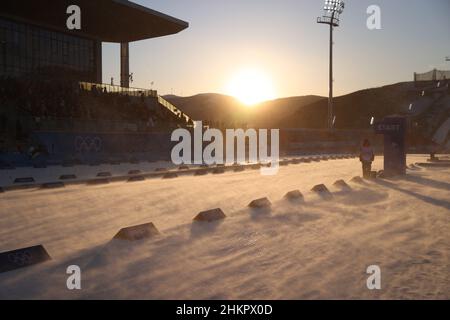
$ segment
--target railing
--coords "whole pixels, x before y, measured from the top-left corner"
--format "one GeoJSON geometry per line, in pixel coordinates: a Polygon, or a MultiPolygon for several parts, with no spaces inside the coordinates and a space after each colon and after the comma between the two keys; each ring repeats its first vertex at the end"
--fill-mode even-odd
{"type": "Polygon", "coordinates": [[[192,124],[193,122],[191,118],[180,110],[175,106],[160,96],[158,96],[157,91],[153,90],[144,89],[136,88],[127,88],[113,85],[84,82],[79,83],[81,89],[87,91],[96,91],[100,93],[117,93],[123,95],[138,97],[150,97],[158,99],[158,103],[167,109],[176,116],[181,119],[184,118],[186,123],[192,124]]]}
{"type": "Polygon", "coordinates": [[[104,92],[109,93],[116,93],[124,95],[139,97],[152,97],[157,98],[157,91],[153,90],[144,89],[138,88],[128,88],[114,85],[94,83],[84,82],[79,83],[81,89],[87,91],[92,91],[96,90],[100,93],[104,92]]]}
{"type": "Polygon", "coordinates": [[[186,122],[187,123],[191,123],[193,122],[191,118],[187,115],[185,114],[179,109],[168,101],[163,98],[160,96],[158,96],[158,100],[159,104],[160,104],[166,108],[170,111],[175,115],[180,118],[184,118],[186,122]]]}
{"type": "Polygon", "coordinates": [[[414,80],[415,82],[426,81],[441,81],[450,79],[450,71],[440,70],[434,69],[430,71],[425,73],[414,73],[414,80]]]}

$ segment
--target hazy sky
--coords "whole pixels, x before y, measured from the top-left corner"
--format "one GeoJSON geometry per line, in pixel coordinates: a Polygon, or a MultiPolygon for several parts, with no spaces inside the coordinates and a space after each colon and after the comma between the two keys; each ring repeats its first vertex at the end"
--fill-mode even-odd
{"type": "MultiPolygon", "coordinates": [[[[316,24],[316,18],[321,15],[324,1],[320,0],[133,0],[135,2],[189,22],[190,27],[177,35],[135,42],[130,45],[130,72],[134,73],[133,87],[149,88],[152,81],[160,94],[172,93],[186,96],[208,92],[225,93],[230,79],[240,70],[246,68],[260,69],[270,77],[277,97],[313,94],[326,96],[328,92],[328,29],[326,25],[316,24]]],[[[341,18],[341,26],[335,31],[335,93],[339,95],[365,88],[412,80],[414,72],[426,72],[433,68],[450,69],[450,62],[445,62],[445,57],[450,55],[450,0],[347,0],[345,10],[341,18]],[[369,30],[366,25],[368,6],[374,4],[381,7],[382,30],[369,30]]],[[[120,64],[118,44],[104,44],[103,81],[109,83],[112,76],[119,84],[120,64]]]]}

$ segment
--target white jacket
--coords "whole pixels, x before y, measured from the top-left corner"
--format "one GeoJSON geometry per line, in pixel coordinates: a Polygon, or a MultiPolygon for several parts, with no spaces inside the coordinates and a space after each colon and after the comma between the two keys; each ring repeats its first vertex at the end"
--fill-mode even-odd
{"type": "Polygon", "coordinates": [[[373,147],[364,147],[364,145],[361,149],[360,158],[361,161],[368,162],[372,162],[374,159],[374,152],[372,148],[373,147]]]}

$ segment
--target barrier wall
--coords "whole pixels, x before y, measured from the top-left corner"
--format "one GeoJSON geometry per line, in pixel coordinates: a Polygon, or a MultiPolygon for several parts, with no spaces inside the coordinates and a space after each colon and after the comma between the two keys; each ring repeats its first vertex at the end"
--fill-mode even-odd
{"type": "MultiPolygon", "coordinates": [[[[14,153],[0,154],[0,163],[12,164],[16,166],[32,166],[38,164],[48,165],[59,164],[87,164],[144,161],[170,161],[172,148],[178,142],[171,142],[171,132],[135,133],[80,133],[64,131],[38,131],[31,134],[34,149],[28,147],[19,152],[14,153]]],[[[325,153],[351,153],[359,149],[360,139],[369,136],[367,132],[344,131],[331,134],[324,130],[280,130],[280,156],[325,153]]],[[[247,138],[246,152],[247,160],[249,155],[248,140],[247,138]]],[[[270,133],[268,139],[268,149],[270,152],[270,133]]],[[[210,142],[203,142],[204,149],[210,142]]],[[[370,137],[377,146],[376,138],[370,137]]],[[[224,149],[226,144],[226,137],[224,133],[224,149]]],[[[192,133],[192,149],[194,149],[193,137],[192,133]]],[[[235,151],[237,151],[237,143],[235,139],[235,151]]],[[[235,161],[238,157],[235,152],[235,161]]]]}
{"type": "Polygon", "coordinates": [[[280,144],[281,154],[288,156],[300,155],[317,154],[346,153],[352,153],[359,152],[361,142],[365,139],[369,139],[377,152],[382,150],[382,138],[376,135],[370,130],[336,130],[332,132],[325,130],[297,129],[287,129],[280,132],[280,144]]]}
{"type": "Polygon", "coordinates": [[[117,157],[126,160],[169,160],[172,146],[169,133],[151,133],[147,134],[125,133],[101,133],[97,134],[75,133],[38,132],[33,135],[35,139],[44,145],[50,157],[54,157],[62,159],[66,159],[70,157],[78,159],[82,161],[97,160],[111,160],[109,158],[117,157]]]}

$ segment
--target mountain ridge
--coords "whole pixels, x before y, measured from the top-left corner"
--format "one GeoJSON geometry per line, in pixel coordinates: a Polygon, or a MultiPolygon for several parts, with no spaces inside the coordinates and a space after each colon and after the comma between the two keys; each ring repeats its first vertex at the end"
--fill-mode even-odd
{"type": "MultiPolygon", "coordinates": [[[[326,128],[326,118],[328,107],[328,99],[322,96],[312,95],[285,97],[263,102],[251,107],[246,106],[234,97],[217,93],[201,93],[189,97],[169,96],[164,97],[169,101],[196,120],[230,123],[245,123],[252,126],[271,128],[326,128]]],[[[360,90],[347,94],[335,97],[334,102],[337,128],[369,128],[371,117],[380,118],[398,112],[404,108],[405,104],[410,102],[416,97],[416,90],[413,82],[400,82],[393,84],[360,90]]]]}

